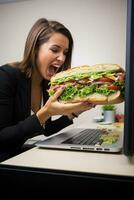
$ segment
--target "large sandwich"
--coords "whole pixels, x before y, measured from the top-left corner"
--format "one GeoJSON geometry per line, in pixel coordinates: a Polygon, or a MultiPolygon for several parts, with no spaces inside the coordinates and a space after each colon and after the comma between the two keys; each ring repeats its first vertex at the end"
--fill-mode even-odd
{"type": "Polygon", "coordinates": [[[61,85],[65,85],[65,88],[63,92],[59,97],[59,101],[65,103],[87,101],[96,104],[101,104],[99,105],[110,103],[114,104],[123,102],[124,100],[125,78],[125,73],[124,71],[119,65],[115,64],[96,64],[98,65],[88,66],[88,65],[76,67],[58,73],[53,76],[50,81],[50,87],[48,91],[50,96],[54,94],[60,86],[61,85]]]}

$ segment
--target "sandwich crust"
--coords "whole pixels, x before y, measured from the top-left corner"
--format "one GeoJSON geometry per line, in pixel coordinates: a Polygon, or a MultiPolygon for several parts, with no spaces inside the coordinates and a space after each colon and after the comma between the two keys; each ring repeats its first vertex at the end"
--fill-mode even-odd
{"type": "Polygon", "coordinates": [[[121,95],[120,91],[117,91],[117,92],[111,95],[107,96],[103,95],[104,94],[94,93],[85,97],[82,97],[76,96],[72,99],[67,101],[64,101],[60,100],[61,103],[73,103],[84,102],[84,101],[98,105],[109,104],[116,104],[120,103],[124,101],[121,97],[121,95]]]}
{"type": "Polygon", "coordinates": [[[121,98],[121,93],[122,92],[118,91],[117,92],[113,94],[108,96],[108,103],[115,104],[115,103],[119,103],[123,102],[123,98],[121,98]]]}
{"type": "Polygon", "coordinates": [[[94,65],[91,66],[87,65],[86,65],[75,67],[72,68],[64,71],[62,71],[54,75],[51,79],[51,83],[54,82],[58,79],[71,77],[71,76],[79,74],[86,74],[92,72],[99,72],[112,71],[119,72],[117,71],[122,71],[122,69],[119,65],[115,64],[98,64],[94,65]]]}

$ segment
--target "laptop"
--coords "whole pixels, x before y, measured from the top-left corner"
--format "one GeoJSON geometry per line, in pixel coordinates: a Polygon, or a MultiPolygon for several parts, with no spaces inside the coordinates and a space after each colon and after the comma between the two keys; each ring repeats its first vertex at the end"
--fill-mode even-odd
{"type": "Polygon", "coordinates": [[[123,129],[119,130],[117,129],[119,128],[114,129],[104,128],[93,128],[95,129],[87,128],[74,128],[66,131],[61,132],[45,138],[44,140],[40,141],[38,141],[35,145],[40,148],[51,149],[68,150],[79,151],[98,152],[103,152],[118,153],[122,151],[123,141],[123,129]]]}

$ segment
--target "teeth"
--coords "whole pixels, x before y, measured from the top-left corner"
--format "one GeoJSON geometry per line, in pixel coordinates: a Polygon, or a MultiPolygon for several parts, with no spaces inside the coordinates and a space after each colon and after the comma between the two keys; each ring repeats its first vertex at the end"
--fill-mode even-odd
{"type": "Polygon", "coordinates": [[[59,68],[61,66],[57,64],[56,64],[52,66],[59,68]]]}

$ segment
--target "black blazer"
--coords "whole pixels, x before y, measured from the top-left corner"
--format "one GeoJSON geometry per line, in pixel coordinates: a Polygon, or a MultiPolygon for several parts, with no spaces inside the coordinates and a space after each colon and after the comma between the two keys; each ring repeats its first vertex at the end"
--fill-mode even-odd
{"type": "MultiPolygon", "coordinates": [[[[27,139],[35,136],[41,134],[43,134],[47,136],[57,132],[69,125],[73,123],[73,121],[69,120],[67,116],[63,116],[56,120],[52,121],[50,117],[47,121],[45,125],[45,129],[41,126],[37,117],[35,114],[31,115],[31,79],[26,77],[24,73],[20,72],[21,71],[7,64],[0,67],[0,148],[15,148],[20,146],[24,144],[27,139]]],[[[48,87],[48,81],[44,80],[42,83],[43,95],[44,105],[48,98],[48,94],[46,90],[48,87]]]]}

